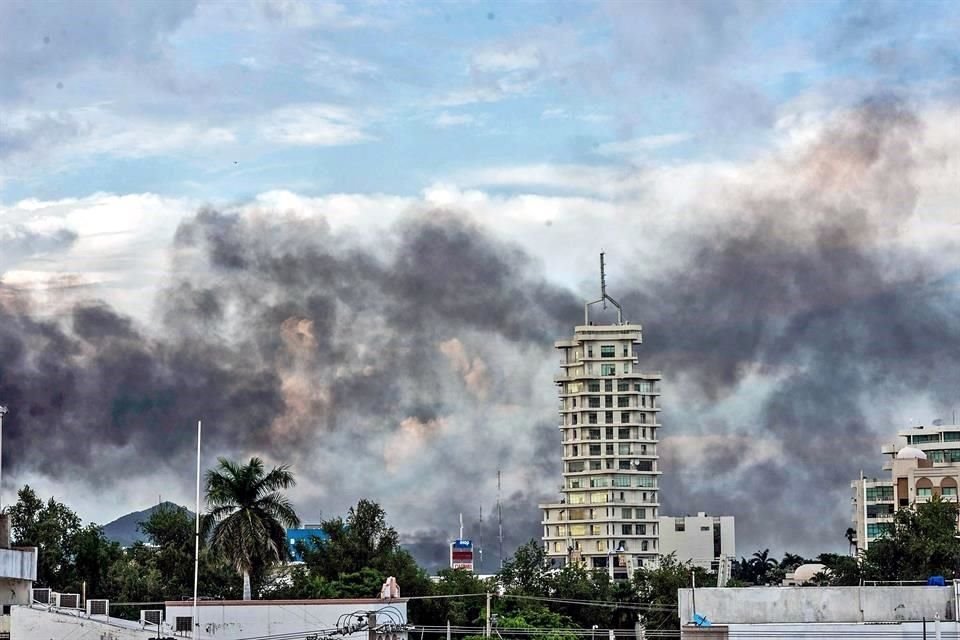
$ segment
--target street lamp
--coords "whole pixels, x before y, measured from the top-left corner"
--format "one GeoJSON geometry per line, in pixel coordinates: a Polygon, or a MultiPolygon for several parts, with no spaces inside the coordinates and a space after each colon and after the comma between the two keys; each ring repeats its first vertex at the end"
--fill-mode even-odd
{"type": "Polygon", "coordinates": [[[3,505],[2,464],[2,434],[3,418],[6,413],[8,413],[8,407],[0,404],[0,512],[2,512],[3,505]]]}

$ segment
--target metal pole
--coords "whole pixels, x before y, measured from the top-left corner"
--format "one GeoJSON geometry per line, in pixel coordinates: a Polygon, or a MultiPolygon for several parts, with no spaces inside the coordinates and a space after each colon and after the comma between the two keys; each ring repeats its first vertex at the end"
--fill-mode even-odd
{"type": "Polygon", "coordinates": [[[446,640],[451,640],[451,624],[449,620],[447,621],[446,632],[446,640]]]}
{"type": "Polygon", "coordinates": [[[922,619],[922,636],[923,640],[927,640],[926,625],[926,620],[925,615],[922,619]]]}
{"type": "Polygon", "coordinates": [[[940,615],[938,612],[935,616],[935,640],[942,640],[941,631],[941,624],[940,615]]]}
{"type": "MultiPolygon", "coordinates": [[[[696,624],[696,613],[695,590],[696,589],[695,582],[695,571],[691,569],[692,593],[692,610],[693,614],[692,617],[695,624],[696,624]]],[[[681,624],[683,623],[681,620],[681,624]]]]}
{"type": "Polygon", "coordinates": [[[2,471],[2,437],[3,417],[8,412],[8,408],[4,405],[0,405],[0,511],[3,507],[3,494],[2,471]]]}
{"type": "Polygon", "coordinates": [[[491,593],[487,591],[486,596],[486,616],[485,633],[485,637],[489,638],[491,635],[491,593]]]}
{"type": "Polygon", "coordinates": [[[199,635],[198,604],[198,586],[199,564],[200,516],[200,483],[201,473],[200,469],[201,451],[201,437],[202,423],[198,419],[197,434],[197,460],[196,493],[195,532],[195,568],[193,598],[193,612],[192,616],[193,628],[193,637],[198,639],[199,635]]]}

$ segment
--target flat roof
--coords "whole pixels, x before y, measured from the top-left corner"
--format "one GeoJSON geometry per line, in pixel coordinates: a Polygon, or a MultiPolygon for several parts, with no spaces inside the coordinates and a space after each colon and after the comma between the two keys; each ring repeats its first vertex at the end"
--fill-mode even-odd
{"type": "MultiPolygon", "coordinates": [[[[387,604],[406,603],[408,599],[402,598],[391,599],[369,598],[356,598],[352,599],[303,599],[281,600],[198,600],[197,606],[263,606],[276,605],[280,606],[291,605],[330,605],[387,604]]],[[[193,599],[182,600],[166,601],[164,606],[171,607],[193,607],[193,599]]]]}

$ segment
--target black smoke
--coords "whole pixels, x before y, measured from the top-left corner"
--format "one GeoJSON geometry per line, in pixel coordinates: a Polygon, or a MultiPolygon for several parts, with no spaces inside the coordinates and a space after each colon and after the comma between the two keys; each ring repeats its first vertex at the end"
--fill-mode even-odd
{"type": "MultiPolygon", "coordinates": [[[[98,300],[48,309],[17,290],[0,289],[0,400],[12,407],[5,423],[9,467],[65,480],[78,477],[99,488],[158,468],[188,484],[196,419],[202,418],[211,455],[261,455],[293,466],[300,479],[296,503],[305,522],[341,512],[362,496],[381,501],[421,561],[442,565],[462,511],[473,540],[484,539],[485,572],[499,566],[499,532],[495,515],[497,470],[503,471],[504,554],[540,532],[538,501],[555,499],[560,480],[553,344],[581,320],[581,296],[555,284],[520,246],[493,236],[460,212],[416,211],[373,240],[331,228],[323,218],[269,211],[205,209],[183,223],[173,239],[170,275],[151,307],[153,322],[143,327],[98,300]]],[[[723,215],[703,217],[703,226],[663,238],[680,267],[637,264],[611,275],[611,286],[632,319],[645,324],[644,368],[664,370],[662,463],[665,513],[705,511],[738,516],[740,547],[769,546],[807,552],[841,547],[849,514],[846,485],[861,470],[879,467],[877,447],[899,424],[897,408],[918,394],[947,411],[956,401],[958,346],[956,281],[930,256],[908,251],[897,235],[915,213],[918,123],[907,104],[878,98],[836,117],[810,141],[757,162],[745,179],[709,192],[721,197],[703,206],[723,215]]]]}

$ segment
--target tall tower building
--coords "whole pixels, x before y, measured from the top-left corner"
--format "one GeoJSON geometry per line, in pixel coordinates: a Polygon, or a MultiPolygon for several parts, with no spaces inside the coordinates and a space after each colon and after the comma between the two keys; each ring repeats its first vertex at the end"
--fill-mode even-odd
{"type": "Polygon", "coordinates": [[[581,562],[589,569],[606,569],[614,579],[627,579],[637,567],[658,559],[658,460],[660,372],[643,371],[637,354],[643,338],[641,325],[623,321],[621,306],[606,293],[603,257],[601,253],[601,298],[585,305],[584,325],[575,327],[573,338],[554,343],[561,353],[559,374],[554,378],[559,388],[563,470],[562,497],[558,503],[543,504],[543,542],[548,556],[558,564],[581,562]],[[608,302],[616,309],[616,324],[598,324],[591,320],[591,308],[600,303],[605,309],[608,302]]]}

